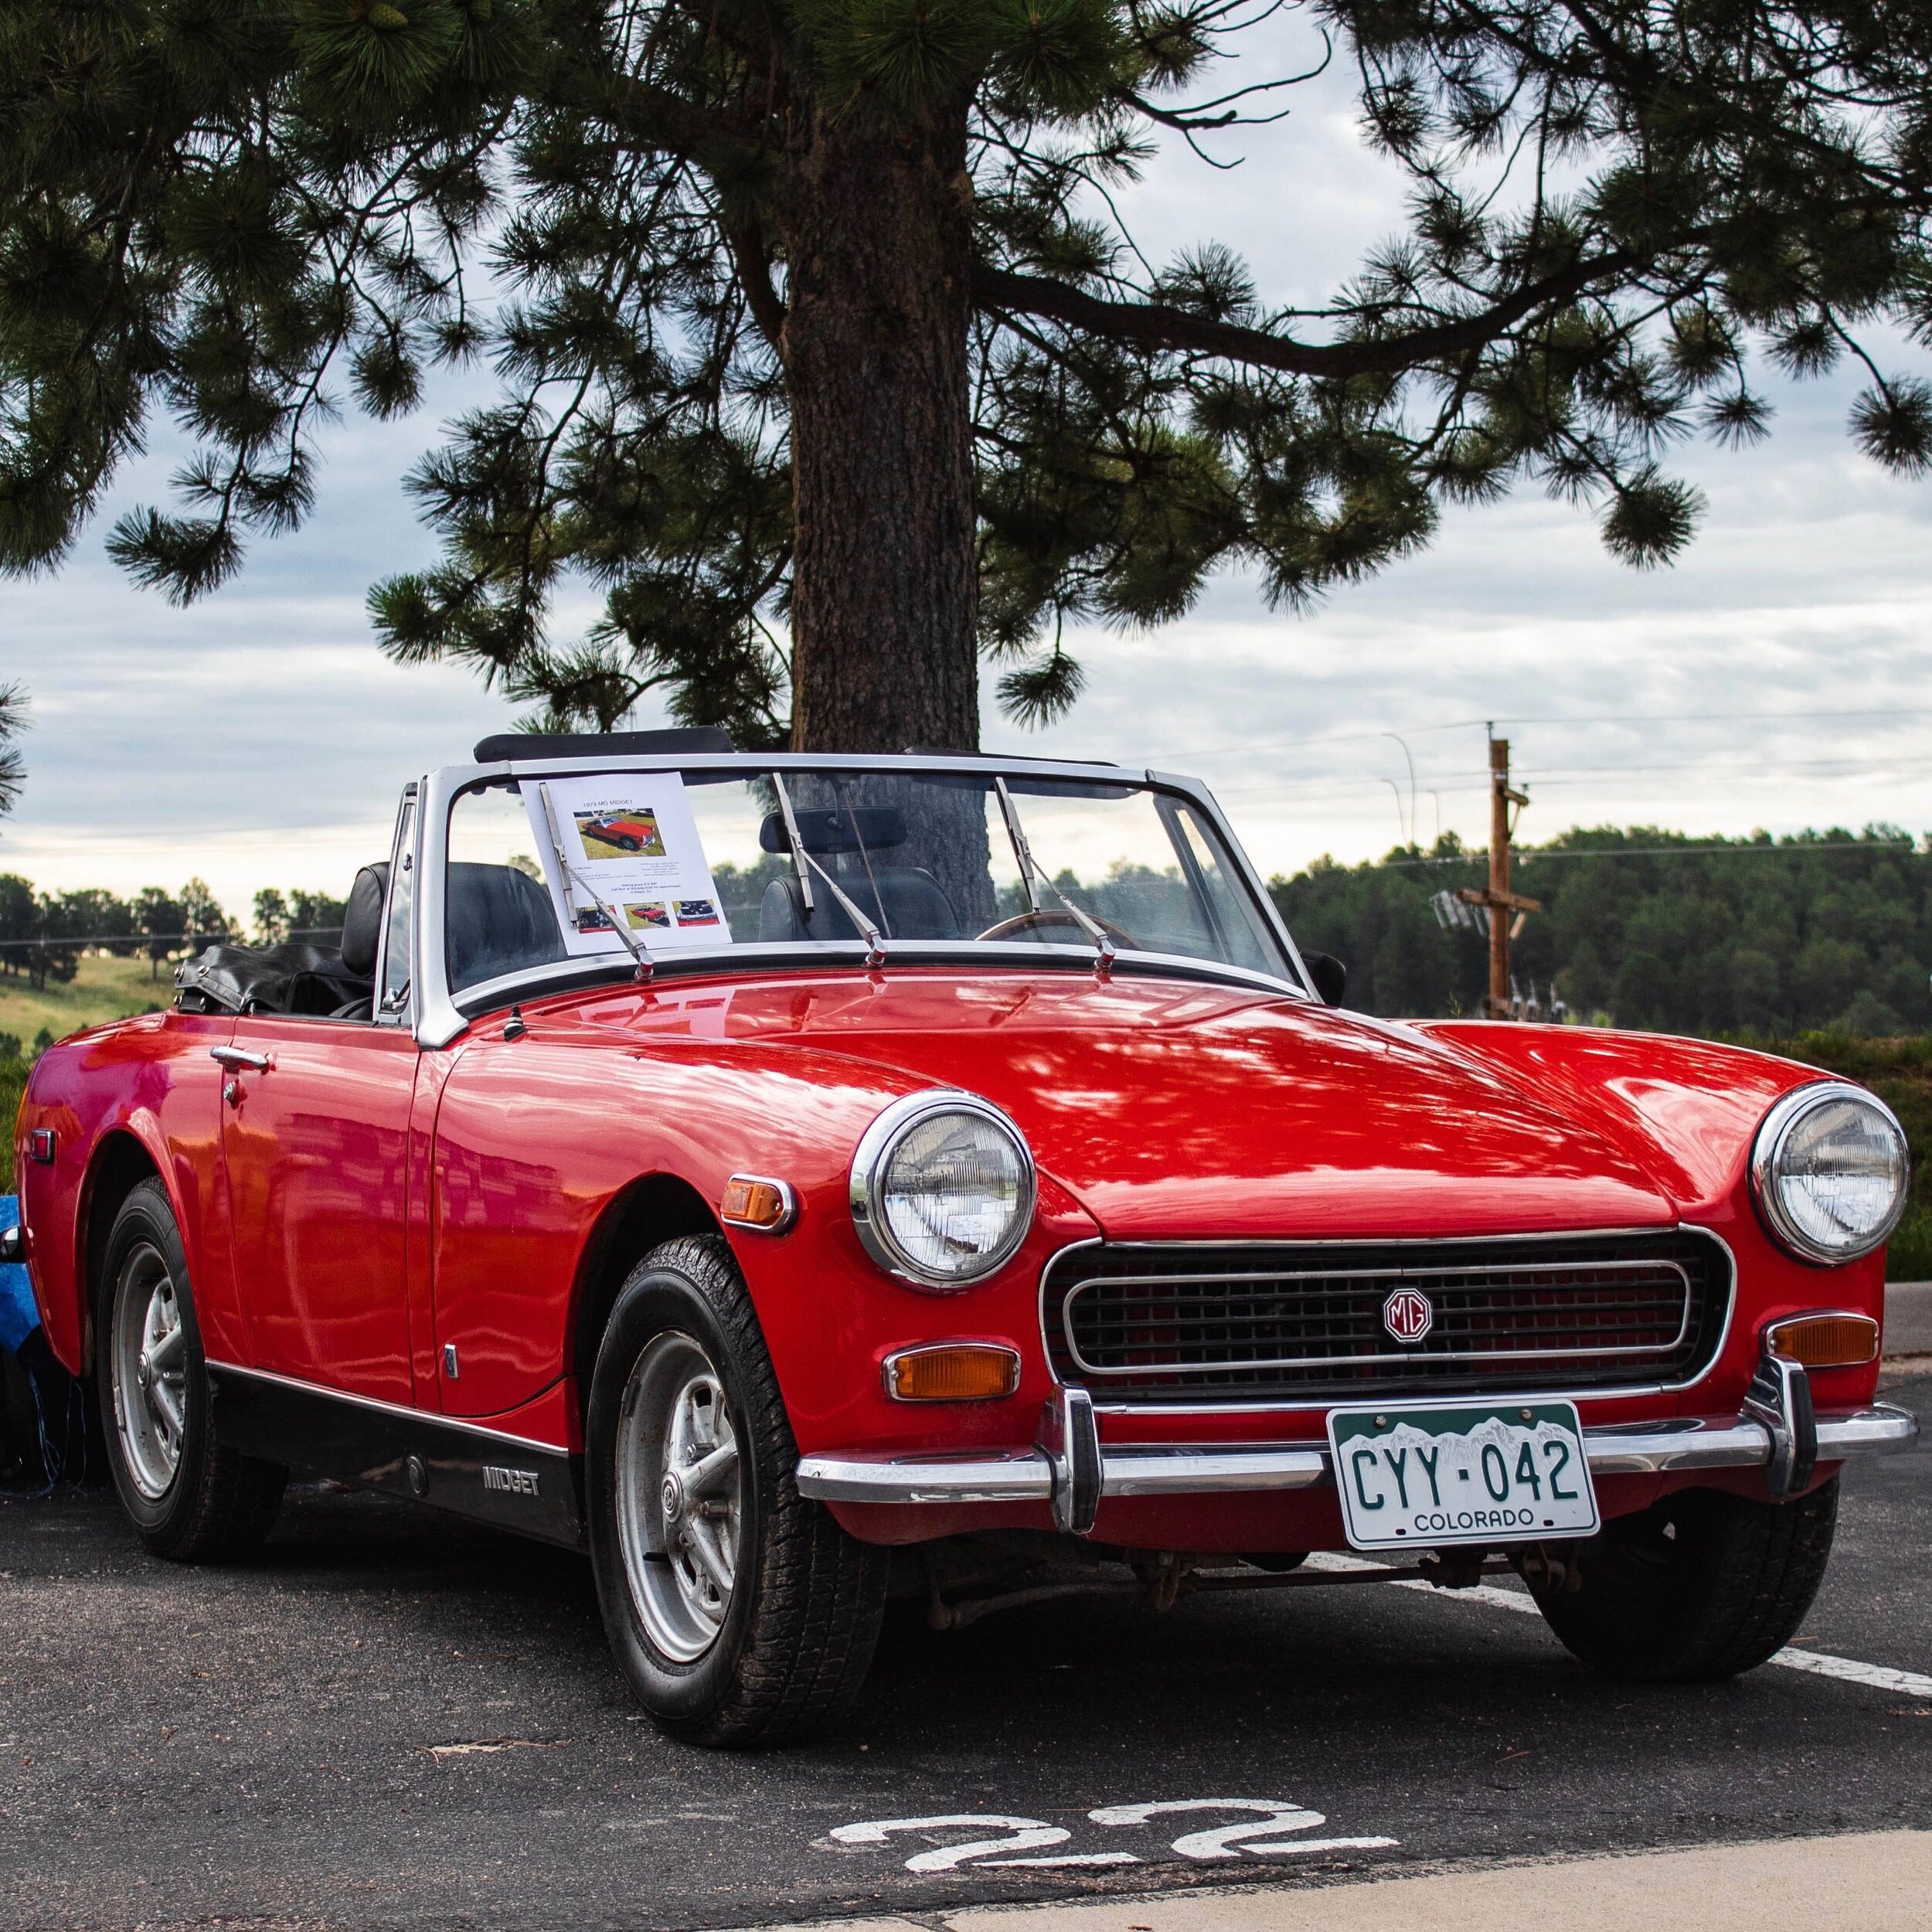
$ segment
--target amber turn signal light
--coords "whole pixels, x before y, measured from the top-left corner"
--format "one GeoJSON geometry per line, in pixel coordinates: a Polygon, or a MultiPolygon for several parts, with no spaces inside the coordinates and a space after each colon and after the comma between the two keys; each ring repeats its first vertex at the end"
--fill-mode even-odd
{"type": "Polygon", "coordinates": [[[893,1399],[910,1402],[950,1402],[994,1400],[1012,1395],[1019,1383],[1020,1359],[1015,1349],[996,1345],[959,1343],[905,1349],[886,1358],[883,1367],[886,1390],[893,1399]]]}
{"type": "Polygon", "coordinates": [[[720,1203],[720,1216],[728,1223],[768,1233],[782,1232],[796,1215],[796,1200],[790,1185],[782,1180],[747,1175],[735,1175],[727,1182],[720,1203]]]}
{"type": "Polygon", "coordinates": [[[1880,1335],[1879,1323],[1868,1315],[1843,1311],[1826,1311],[1789,1318],[1771,1325],[1764,1332],[1766,1352],[1811,1370],[1861,1366],[1872,1362],[1879,1354],[1880,1335]]]}

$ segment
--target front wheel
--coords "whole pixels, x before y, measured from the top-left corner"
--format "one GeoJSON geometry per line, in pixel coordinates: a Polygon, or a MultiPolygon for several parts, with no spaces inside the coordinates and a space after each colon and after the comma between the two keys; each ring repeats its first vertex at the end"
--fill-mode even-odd
{"type": "Polygon", "coordinates": [[[1565,1552],[1572,1588],[1533,1574],[1528,1577],[1539,1608],[1556,1635],[1580,1660],[1609,1675],[1641,1681],[1684,1682],[1723,1679],[1757,1668],[1785,1646],[1800,1627],[1825,1572],[1834,1538],[1839,1487],[1836,1477],[1794,1501],[1769,1504],[1715,1491],[1691,1489],[1665,1498],[1648,1510],[1609,1522],[1597,1536],[1565,1552]]]}
{"type": "Polygon", "coordinates": [[[847,1536],[823,1508],[798,1495],[794,1479],[798,1451],[749,1296],[724,1241],[713,1236],[678,1240],[656,1250],[634,1270],[619,1294],[597,1356],[587,1420],[587,1497],[590,1543],[600,1608],[612,1647],[646,1712],[669,1735],[707,1747],[743,1747],[794,1740],[832,1723],[857,1699],[878,1638],[888,1577],[887,1553],[847,1536]]]}

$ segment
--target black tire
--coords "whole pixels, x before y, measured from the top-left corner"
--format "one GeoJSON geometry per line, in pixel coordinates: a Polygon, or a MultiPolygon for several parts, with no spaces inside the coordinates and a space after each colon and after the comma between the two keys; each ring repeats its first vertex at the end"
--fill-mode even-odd
{"type": "Polygon", "coordinates": [[[234,1556],[258,1546],[273,1526],[287,1480],[285,1468],[241,1454],[216,1440],[213,1426],[213,1400],[183,1245],[165,1189],[158,1179],[149,1179],[132,1189],[115,1217],[104,1250],[96,1311],[96,1376],[111,1475],[124,1511],[151,1553],[173,1561],[206,1562],[234,1556]],[[172,1471],[163,1482],[151,1467],[145,1480],[134,1438],[145,1396],[131,1379],[117,1373],[117,1301],[124,1289],[129,1298],[163,1289],[182,1331],[179,1352],[180,1427],[175,1437],[172,1471]]]}
{"type": "MultiPolygon", "coordinates": [[[[751,1301],[725,1241],[709,1236],[680,1239],[656,1249],[628,1277],[608,1319],[594,1371],[587,1420],[586,1492],[590,1546],[602,1617],[614,1651],[641,1705],[661,1730],[681,1740],[712,1747],[738,1748],[792,1741],[828,1726],[848,1710],[859,1694],[879,1635],[889,1568],[889,1552],[849,1537],[821,1505],[799,1496],[793,1478],[798,1454],[751,1301]],[[707,1360],[721,1389],[729,1427],[737,1444],[734,1577],[721,1621],[702,1655],[680,1658],[655,1638],[632,1574],[620,1524],[620,1449],[636,1458],[640,1410],[651,1402],[651,1365],[678,1349],[707,1360]]],[[[662,1593],[675,1584],[667,1555],[657,1555],[666,1583],[646,1583],[662,1593]]],[[[634,1510],[645,1488],[635,1472],[624,1478],[634,1510]]],[[[634,1549],[640,1518],[628,1517],[634,1549]]]]}
{"type": "Polygon", "coordinates": [[[1573,1547],[1581,1587],[1568,1592],[1532,1580],[1532,1591],[1553,1631],[1580,1661],[1608,1675],[1642,1682],[1688,1682],[1726,1679],[1760,1666],[1791,1641],[1807,1613],[1827,1568],[1834,1537],[1840,1484],[1836,1476],[1804,1496],[1787,1502],[1761,1502],[1719,1492],[1691,1488],[1667,1497],[1644,1512],[1612,1520],[1596,1536],[1573,1547]]]}

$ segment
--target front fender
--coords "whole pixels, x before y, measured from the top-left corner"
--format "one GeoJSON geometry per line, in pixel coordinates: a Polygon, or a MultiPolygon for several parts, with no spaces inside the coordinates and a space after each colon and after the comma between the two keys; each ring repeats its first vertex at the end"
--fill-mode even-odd
{"type": "Polygon", "coordinates": [[[572,1369],[577,1306],[592,1247],[613,1206],[642,1175],[671,1177],[715,1209],[731,1175],[747,1172],[785,1179],[799,1201],[795,1223],[781,1236],[723,1229],[746,1278],[801,1451],[893,1435],[913,1447],[1026,1438],[1050,1386],[1039,1335],[1036,1284],[1049,1253],[1097,1231],[1074,1200],[1047,1175],[1029,1240],[995,1277],[961,1294],[932,1296],[886,1277],[860,1246],[845,1201],[849,1162],[866,1126],[892,1100],[931,1083],[916,1076],[806,1046],[669,1039],[621,1043],[598,1033],[547,1035],[535,1026],[517,1040],[478,1037],[461,1049],[440,1097],[433,1157],[434,1274],[438,1342],[457,1346],[461,1374],[443,1389],[444,1408],[469,1416],[498,1414],[525,1403],[572,1369]],[[1022,1388],[1009,1401],[947,1410],[939,1419],[885,1397],[879,1363],[893,1347],[937,1335],[1012,1341],[1025,1362],[1022,1388]]]}

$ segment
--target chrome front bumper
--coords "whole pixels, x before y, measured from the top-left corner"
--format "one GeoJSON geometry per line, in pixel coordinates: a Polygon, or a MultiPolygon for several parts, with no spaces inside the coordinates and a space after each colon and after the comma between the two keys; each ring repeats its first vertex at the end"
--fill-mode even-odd
{"type": "MultiPolygon", "coordinates": [[[[801,1458],[795,1478],[801,1495],[832,1502],[904,1505],[1049,1502],[1060,1528],[1085,1533],[1101,1498],[1213,1495],[1311,1489],[1333,1485],[1332,1464],[1326,1444],[1148,1446],[1100,1444],[1084,1391],[1064,1389],[1048,1404],[1036,1447],[994,1454],[915,1456],[819,1454],[801,1458]]],[[[1584,1430],[1589,1464],[1595,1475],[1651,1475],[1709,1469],[1767,1468],[1774,1494],[1802,1485],[1813,1465],[1905,1451],[1917,1441],[1920,1426],[1912,1414],[1886,1403],[1849,1413],[1804,1416],[1794,1431],[1775,1408],[1757,1403],[1729,1423],[1688,1419],[1584,1430]],[[1793,1468],[1792,1436],[1814,1436],[1815,1447],[1802,1440],[1793,1468]]]]}

